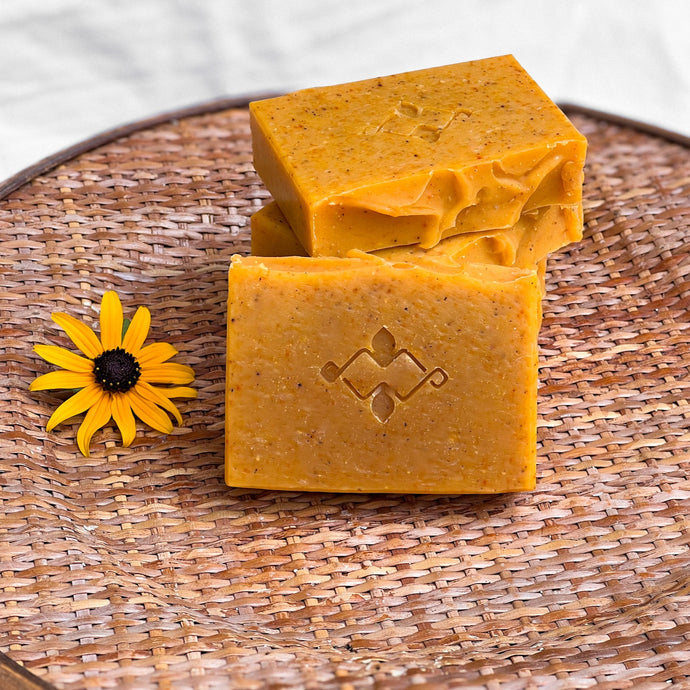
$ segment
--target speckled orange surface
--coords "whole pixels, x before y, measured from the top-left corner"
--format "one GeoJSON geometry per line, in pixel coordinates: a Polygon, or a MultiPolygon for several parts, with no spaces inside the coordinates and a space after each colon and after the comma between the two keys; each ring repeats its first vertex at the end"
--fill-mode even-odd
{"type": "Polygon", "coordinates": [[[493,493],[534,489],[536,466],[537,339],[541,313],[541,288],[535,271],[487,265],[453,266],[427,259],[419,263],[391,263],[379,258],[235,257],[229,272],[226,390],[226,481],[230,486],[317,491],[444,493],[493,493]]]}

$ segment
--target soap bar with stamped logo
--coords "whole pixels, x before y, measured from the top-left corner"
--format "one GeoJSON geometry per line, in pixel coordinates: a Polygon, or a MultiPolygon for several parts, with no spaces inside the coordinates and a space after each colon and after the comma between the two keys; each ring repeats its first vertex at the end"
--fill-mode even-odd
{"type": "Polygon", "coordinates": [[[250,112],[255,167],[308,254],[344,256],[350,249],[373,250],[415,243],[429,249],[445,237],[472,231],[507,228],[516,224],[522,214],[553,205],[572,207],[565,226],[568,242],[582,238],[582,180],[587,141],[512,56],[503,56],[333,86],[313,88],[251,103],[250,112]]]}
{"type": "Polygon", "coordinates": [[[492,493],[533,489],[536,469],[537,338],[541,315],[541,290],[536,270],[481,264],[456,265],[442,258],[411,258],[405,262],[391,262],[378,257],[234,257],[229,272],[226,401],[226,481],[230,486],[272,489],[357,492],[492,493]]]}

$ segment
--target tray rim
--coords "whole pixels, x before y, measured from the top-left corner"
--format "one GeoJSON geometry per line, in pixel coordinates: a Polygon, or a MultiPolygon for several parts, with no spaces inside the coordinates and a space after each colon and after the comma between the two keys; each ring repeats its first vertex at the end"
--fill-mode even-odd
{"type": "MultiPolygon", "coordinates": [[[[0,201],[37,177],[83,154],[128,135],[179,119],[213,113],[228,109],[247,107],[251,101],[277,96],[281,94],[268,92],[232,97],[223,97],[160,113],[117,126],[87,138],[47,156],[33,164],[24,168],[0,183],[0,201]]],[[[556,104],[567,114],[580,114],[636,130],[690,148],[690,136],[639,120],[569,102],[560,102],[556,104]]]]}
{"type": "Polygon", "coordinates": [[[278,95],[271,93],[233,97],[223,97],[163,112],[132,121],[103,131],[55,152],[20,170],[0,183],[0,201],[35,178],[83,154],[121,138],[162,124],[185,118],[213,113],[228,109],[247,107],[249,102],[278,95]]]}
{"type": "MultiPolygon", "coordinates": [[[[106,131],[82,141],[37,162],[0,184],[0,201],[38,177],[88,152],[134,133],[181,119],[215,113],[232,108],[245,108],[252,98],[251,97],[219,99],[141,119],[106,131]],[[7,185],[14,181],[15,186],[7,185]]],[[[690,137],[644,123],[611,114],[572,104],[558,104],[568,114],[580,114],[646,133],[652,136],[676,143],[686,148],[690,148],[690,137]]],[[[26,685],[26,690],[35,687],[55,688],[34,675],[5,655],[0,652],[0,681],[9,662],[9,671],[15,671],[23,676],[26,682],[40,682],[44,685],[26,685]]]]}
{"type": "Polygon", "coordinates": [[[56,690],[56,687],[30,671],[23,665],[18,663],[5,653],[0,652],[0,682],[4,683],[3,687],[12,690],[56,690]]]}

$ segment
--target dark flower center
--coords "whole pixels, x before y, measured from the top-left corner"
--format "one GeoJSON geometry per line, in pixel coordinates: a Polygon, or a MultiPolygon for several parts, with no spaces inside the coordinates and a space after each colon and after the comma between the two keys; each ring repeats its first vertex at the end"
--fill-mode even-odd
{"type": "Polygon", "coordinates": [[[94,375],[96,380],[106,392],[126,392],[136,384],[141,374],[141,367],[133,355],[119,347],[105,351],[94,359],[94,375]]]}

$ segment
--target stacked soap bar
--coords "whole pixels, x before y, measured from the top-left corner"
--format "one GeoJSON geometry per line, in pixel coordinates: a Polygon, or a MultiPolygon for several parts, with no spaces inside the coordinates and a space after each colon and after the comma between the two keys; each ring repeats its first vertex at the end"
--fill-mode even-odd
{"type": "Polygon", "coordinates": [[[429,248],[450,235],[514,226],[522,213],[553,205],[567,206],[574,210],[561,231],[569,241],[581,238],[582,172],[586,146],[585,139],[510,55],[324,88],[314,88],[251,104],[251,121],[255,167],[308,254],[344,256],[350,248],[368,251],[394,246],[416,244],[429,248]]]}
{"type": "Polygon", "coordinates": [[[229,273],[226,420],[226,482],[233,486],[304,490],[441,493],[522,491],[535,486],[538,341],[546,256],[582,236],[582,178],[586,141],[510,55],[342,85],[312,89],[253,103],[250,107],[255,166],[275,200],[252,217],[252,257],[234,257],[229,273]]]}

